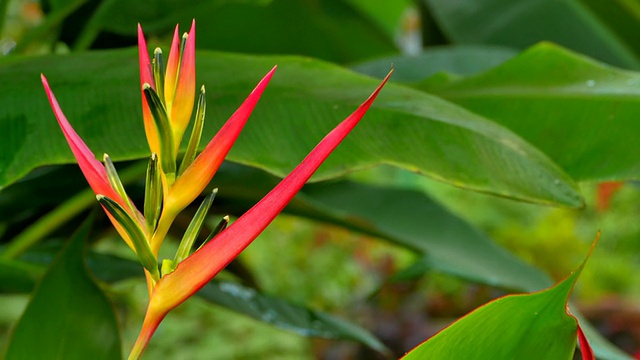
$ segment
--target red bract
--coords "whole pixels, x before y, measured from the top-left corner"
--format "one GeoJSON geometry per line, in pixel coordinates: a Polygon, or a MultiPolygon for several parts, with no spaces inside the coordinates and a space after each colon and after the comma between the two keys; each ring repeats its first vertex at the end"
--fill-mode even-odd
{"type": "Polygon", "coordinates": [[[206,284],[229,263],[239,255],[275,218],[338,145],[357,124],[364,115],[390,76],[390,72],[370,97],[353,113],[329,133],[296,168],[261,200],[224,231],[178,265],[175,271],[162,277],[153,290],[141,333],[132,352],[133,358],[139,357],[159,324],[167,313],[193,295],[206,284]]]}
{"type": "MultiPolygon", "coordinates": [[[[97,160],[92,152],[73,128],[62,111],[55,96],[52,91],[45,76],[41,74],[41,79],[51,106],[61,129],[83,174],[96,195],[103,195],[113,200],[129,211],[131,217],[137,221],[143,224],[143,216],[136,210],[131,210],[126,202],[110,184],[104,165],[97,160]]],[[[133,250],[134,248],[129,237],[123,230],[121,226],[111,215],[107,213],[111,221],[125,241],[133,250]]]]}
{"type": "Polygon", "coordinates": [[[581,352],[583,360],[596,360],[592,349],[582,329],[578,322],[578,338],[581,352]]]}

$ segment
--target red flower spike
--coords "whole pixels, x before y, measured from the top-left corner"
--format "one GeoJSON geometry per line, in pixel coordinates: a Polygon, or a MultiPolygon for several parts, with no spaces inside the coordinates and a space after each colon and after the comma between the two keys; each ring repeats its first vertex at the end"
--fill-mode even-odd
{"type": "MultiPolygon", "coordinates": [[[[175,182],[169,190],[165,201],[162,222],[167,222],[166,218],[171,219],[198,197],[211,180],[240,133],[275,71],[275,66],[258,84],[243,103],[230,118],[193,162],[175,182]]],[[[159,248],[160,243],[151,243],[153,251],[159,248]]],[[[163,241],[159,237],[158,241],[163,241]]]]}
{"type": "Polygon", "coordinates": [[[138,24],[138,43],[140,75],[140,85],[141,92],[143,117],[145,132],[150,149],[152,153],[160,154],[159,136],[148,103],[144,94],[144,84],[147,83],[155,90],[155,84],[152,67],[148,52],[145,38],[140,24],[138,24]]]}
{"type": "MultiPolygon", "coordinates": [[[[62,111],[56,98],[51,89],[45,76],[41,74],[41,79],[51,106],[61,129],[82,172],[95,194],[103,195],[115,201],[124,208],[128,208],[127,202],[112,188],[108,178],[106,170],[103,164],[97,160],[92,152],[76,132],[71,125],[62,111]]],[[[131,241],[123,230],[119,223],[109,215],[112,222],[120,234],[128,245],[133,248],[131,241]]],[[[138,220],[144,217],[138,212],[132,215],[133,218],[138,220]]]]}
{"type": "Polygon", "coordinates": [[[61,109],[57,100],[51,89],[45,76],[41,74],[41,79],[52,108],[64,135],[83,173],[89,184],[96,194],[101,194],[112,199],[120,204],[121,206],[126,207],[126,203],[110,185],[104,165],[96,159],[94,155],[84,142],[71,126],[61,109]]]}
{"type": "Polygon", "coordinates": [[[176,89],[176,80],[178,76],[178,72],[180,63],[180,45],[179,26],[176,25],[172,42],[166,66],[164,90],[164,99],[168,113],[171,114],[172,105],[176,89]]]}
{"type": "Polygon", "coordinates": [[[174,272],[163,276],[153,289],[141,332],[132,352],[133,359],[141,355],[155,330],[167,313],[190,297],[204,286],[254,240],[278,215],[323,162],[357,124],[364,115],[392,73],[392,70],[368,99],[353,113],[329,133],[298,166],[261,200],[241,217],[209,242],[178,265],[174,272]]]}
{"type": "Polygon", "coordinates": [[[194,105],[196,87],[195,82],[195,20],[193,20],[191,28],[187,37],[186,43],[180,57],[180,67],[177,82],[175,85],[175,93],[172,104],[168,109],[174,133],[174,139],[176,139],[176,153],[184,133],[190,121],[194,105]]]}

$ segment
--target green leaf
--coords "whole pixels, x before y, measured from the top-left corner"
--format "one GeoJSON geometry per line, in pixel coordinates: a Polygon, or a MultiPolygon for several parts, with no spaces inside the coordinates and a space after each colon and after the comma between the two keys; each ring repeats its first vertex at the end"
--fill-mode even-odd
{"type": "Polygon", "coordinates": [[[402,21],[403,15],[412,5],[412,0],[381,1],[359,0],[345,0],[343,1],[351,6],[378,25],[387,35],[391,39],[395,38],[402,26],[402,21]]]}
{"type": "MultiPolygon", "coordinates": [[[[338,225],[396,243],[429,256],[433,270],[464,278],[476,282],[507,288],[531,291],[543,288],[551,284],[551,280],[541,271],[527,264],[493,242],[478,230],[451,213],[419,191],[368,185],[347,181],[341,181],[307,185],[289,204],[285,212],[338,225]]],[[[218,205],[236,214],[242,213],[263,196],[278,180],[254,169],[226,164],[220,170],[211,184],[219,188],[218,205]]]]}
{"type": "Polygon", "coordinates": [[[393,81],[401,82],[415,82],[426,79],[435,74],[442,72],[464,75],[472,75],[492,68],[515,56],[517,52],[509,48],[494,46],[456,45],[448,46],[427,48],[421,53],[417,55],[398,55],[367,61],[350,67],[355,71],[382,79],[388,72],[391,63],[394,67],[393,81]]]}
{"type": "Polygon", "coordinates": [[[579,273],[577,272],[564,281],[550,289],[535,294],[507,296],[496,300],[476,310],[442,331],[406,355],[403,360],[434,358],[435,359],[468,359],[489,356],[493,359],[520,359],[524,360],[553,359],[573,359],[577,336],[577,321],[567,314],[565,308],[569,294],[579,273]]]}
{"type": "Polygon", "coordinates": [[[592,14],[596,15],[604,26],[629,47],[631,48],[637,58],[640,53],[640,35],[637,30],[640,20],[640,5],[637,1],[621,0],[613,0],[604,2],[597,0],[580,0],[584,7],[588,9],[592,14]]]}
{"type": "Polygon", "coordinates": [[[238,283],[223,281],[213,281],[200,290],[197,294],[205,300],[232,310],[236,312],[289,331],[308,337],[316,337],[332,339],[345,339],[359,342],[379,352],[387,353],[389,349],[372,334],[366,330],[356,325],[328,314],[292,304],[282,299],[259,293],[255,289],[246,287],[238,283]]]}
{"type": "Polygon", "coordinates": [[[177,23],[189,24],[195,15],[209,15],[215,13],[223,5],[236,3],[259,9],[269,4],[272,0],[194,0],[186,2],[167,0],[150,0],[143,2],[120,0],[105,0],[97,11],[92,15],[89,29],[97,28],[122,35],[135,35],[137,28],[131,24],[141,23],[146,31],[153,33],[164,32],[172,32],[177,23]]]}
{"type": "Polygon", "coordinates": [[[422,88],[468,108],[509,128],[540,149],[577,180],[591,181],[640,179],[640,149],[632,139],[632,135],[640,131],[640,123],[636,120],[640,103],[640,74],[616,69],[602,64],[549,43],[540,43],[513,59],[496,68],[479,75],[447,82],[436,81],[423,83],[422,88]]]}
{"type": "Polygon", "coordinates": [[[431,358],[444,360],[451,359],[465,359],[489,357],[496,360],[507,359],[537,360],[542,359],[572,360],[577,338],[577,320],[566,313],[566,307],[569,295],[582,269],[582,265],[576,272],[563,281],[551,288],[534,294],[512,295],[497,299],[477,309],[443,330],[404,356],[402,360],[423,359],[431,358]]]}
{"type": "Polygon", "coordinates": [[[0,293],[14,293],[29,292],[33,287],[41,276],[43,271],[38,267],[31,264],[20,261],[9,259],[0,259],[0,293]]]}
{"type": "Polygon", "coordinates": [[[84,244],[89,234],[90,219],[78,231],[52,264],[38,285],[27,308],[13,331],[7,350],[5,360],[32,359],[84,359],[121,359],[121,353],[118,326],[110,303],[100,289],[89,275],[82,259],[84,244]]]}
{"type": "MultiPolygon", "coordinates": [[[[608,23],[614,22],[635,23],[634,27],[626,29],[630,32],[637,29],[637,15],[630,11],[618,12],[623,18],[614,18],[585,4],[597,1],[575,0],[558,1],[554,0],[462,0],[458,1],[440,0],[424,0],[428,5],[433,15],[449,39],[456,43],[501,45],[523,49],[541,41],[552,41],[572,49],[615,65],[630,68],[640,68],[640,62],[632,48],[638,46],[633,43],[626,43],[608,23]],[[608,17],[611,21],[603,21],[602,16],[608,17]]],[[[610,7],[610,3],[619,3],[623,1],[607,1],[605,6],[610,7]]]]}
{"type": "MultiPolygon", "coordinates": [[[[317,172],[315,179],[328,179],[357,169],[388,163],[466,188],[534,202],[580,206],[583,202],[573,181],[541,153],[507,130],[470,112],[419,91],[389,83],[363,121],[317,172]]],[[[0,103],[8,105],[0,108],[0,131],[8,135],[0,145],[0,187],[9,184],[39,165],[74,162],[54,119],[35,72],[46,73],[67,116],[94,153],[109,153],[114,160],[148,157],[140,112],[136,55],[128,50],[86,53],[62,57],[45,57],[7,61],[0,68],[0,76],[9,83],[21,85],[0,88],[0,103]]],[[[200,51],[198,59],[200,80],[208,85],[209,118],[202,137],[208,139],[249,93],[255,84],[273,64],[278,63],[279,69],[229,156],[229,160],[258,167],[281,176],[289,172],[318,141],[362,102],[377,85],[376,81],[323,62],[297,57],[254,57],[200,51]]]]}
{"type": "MultiPolygon", "coordinates": [[[[183,24],[182,30],[195,18],[197,23],[199,48],[251,53],[283,54],[287,53],[311,56],[341,62],[358,60],[378,55],[397,52],[392,35],[387,32],[391,13],[379,14],[369,14],[360,7],[349,4],[354,0],[336,0],[319,2],[315,0],[196,0],[186,3],[167,0],[148,0],[144,2],[121,0],[107,0],[95,11],[75,47],[85,49],[94,41],[100,31],[132,36],[136,34],[135,24],[139,22],[147,34],[160,35],[170,35],[176,23],[183,24]]],[[[396,14],[398,6],[389,6],[396,14]]]]}
{"type": "MultiPolygon", "coordinates": [[[[343,181],[338,182],[307,185],[290,203],[284,212],[334,224],[400,244],[424,254],[424,258],[417,263],[414,274],[398,274],[418,276],[427,271],[435,271],[463,278],[471,281],[526,291],[535,291],[553,284],[548,276],[538,269],[524,262],[493,242],[480,232],[427,197],[424,193],[412,190],[396,189],[343,181]],[[416,214],[420,214],[418,222],[416,214]]],[[[221,189],[217,199],[221,210],[241,214],[263,196],[279,180],[253,169],[225,163],[214,178],[213,185],[221,189]]],[[[587,323],[582,321],[584,330],[597,356],[610,360],[629,359],[623,353],[612,345],[587,323]]]]}

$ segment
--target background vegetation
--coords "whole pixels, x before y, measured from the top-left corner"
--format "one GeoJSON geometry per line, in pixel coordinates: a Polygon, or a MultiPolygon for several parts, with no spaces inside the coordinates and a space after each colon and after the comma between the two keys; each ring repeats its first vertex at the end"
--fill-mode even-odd
{"type": "MultiPolygon", "coordinates": [[[[220,187],[211,224],[225,214],[240,215],[290,170],[326,132],[358,105],[393,64],[396,74],[364,120],[276,222],[209,289],[171,313],[151,343],[147,358],[196,359],[225,358],[379,358],[384,344],[396,358],[470,310],[506,293],[539,290],[567,276],[583,259],[599,229],[603,235],[574,292],[575,305],[605,337],[628,354],[640,353],[640,282],[639,201],[640,150],[634,137],[640,128],[636,115],[640,107],[640,2],[580,0],[419,0],[413,1],[317,0],[99,1],[65,0],[0,2],[0,134],[0,326],[4,343],[30,298],[28,294],[65,243],[96,205],[53,119],[37,76],[45,72],[71,121],[96,154],[107,152],[116,160],[134,200],[141,198],[144,167],[137,162],[147,154],[140,114],[135,25],[141,23],[152,45],[167,47],[176,22],[184,29],[193,17],[197,21],[198,82],[206,84],[210,105],[204,139],[210,137],[257,81],[275,63],[280,69],[212,186],[220,187]]],[[[129,349],[138,332],[145,305],[144,283],[103,215],[97,213],[86,261],[115,306],[124,349],[129,349]]],[[[593,338],[598,359],[625,359],[624,354],[593,338]]]]}

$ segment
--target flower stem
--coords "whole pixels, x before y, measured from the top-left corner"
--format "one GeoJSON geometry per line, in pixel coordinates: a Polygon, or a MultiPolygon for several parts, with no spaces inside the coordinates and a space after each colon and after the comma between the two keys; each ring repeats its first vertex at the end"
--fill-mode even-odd
{"type": "Polygon", "coordinates": [[[128,360],[139,360],[160,323],[166,315],[166,312],[158,314],[152,310],[150,306],[145,317],[142,328],[138,337],[129,355],[128,360]]]}

